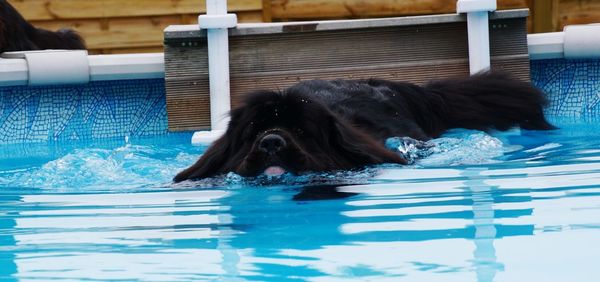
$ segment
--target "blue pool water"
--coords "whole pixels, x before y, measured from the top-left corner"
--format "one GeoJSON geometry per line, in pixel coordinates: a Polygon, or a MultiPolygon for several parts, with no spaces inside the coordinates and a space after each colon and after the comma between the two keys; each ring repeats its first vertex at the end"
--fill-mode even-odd
{"type": "Polygon", "coordinates": [[[173,185],[169,181],[175,173],[193,163],[205,148],[189,146],[190,135],[172,135],[167,137],[86,143],[0,146],[0,280],[31,280],[35,279],[185,281],[189,280],[356,281],[483,281],[598,281],[600,252],[600,127],[597,122],[583,124],[556,121],[562,129],[550,132],[516,131],[488,134],[474,131],[458,130],[436,140],[432,154],[406,167],[390,165],[367,168],[356,171],[295,177],[244,179],[232,174],[216,179],[173,185]]]}

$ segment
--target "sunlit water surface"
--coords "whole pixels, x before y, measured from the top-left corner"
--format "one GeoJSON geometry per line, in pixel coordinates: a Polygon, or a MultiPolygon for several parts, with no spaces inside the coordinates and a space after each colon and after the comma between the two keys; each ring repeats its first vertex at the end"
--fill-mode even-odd
{"type": "Polygon", "coordinates": [[[193,183],[171,184],[172,176],[195,161],[205,148],[189,146],[190,135],[177,135],[159,138],[84,144],[0,146],[0,280],[62,279],[176,281],[190,280],[357,281],[513,281],[598,281],[600,274],[600,129],[597,122],[572,124],[565,121],[557,123],[562,129],[550,132],[515,131],[489,134],[474,131],[458,130],[432,142],[436,145],[410,166],[385,165],[353,171],[272,178],[245,179],[233,174],[193,183]]]}

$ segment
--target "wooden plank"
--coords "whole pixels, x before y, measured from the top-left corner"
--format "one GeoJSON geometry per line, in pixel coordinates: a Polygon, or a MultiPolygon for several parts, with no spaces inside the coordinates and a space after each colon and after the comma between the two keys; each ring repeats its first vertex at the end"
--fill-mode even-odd
{"type": "Polygon", "coordinates": [[[164,50],[163,46],[154,46],[150,47],[140,47],[122,48],[96,49],[92,49],[88,50],[89,55],[90,54],[120,54],[143,53],[162,53],[164,50]]]}
{"type": "Polygon", "coordinates": [[[181,19],[179,16],[160,16],[158,17],[132,18],[120,18],[108,19],[104,21],[90,19],[80,20],[52,21],[34,22],[36,26],[46,28],[51,30],[55,30],[61,27],[69,27],[78,31],[84,39],[89,49],[99,49],[133,47],[149,47],[162,45],[163,35],[163,29],[167,26],[173,24],[179,24],[181,19]]]}
{"type": "MultiPolygon", "coordinates": [[[[191,14],[187,16],[183,15],[159,16],[98,19],[62,20],[34,21],[32,23],[36,26],[52,30],[66,27],[71,28],[79,32],[85,40],[88,48],[101,53],[112,53],[105,49],[148,48],[155,50],[163,45],[163,31],[168,25],[179,24],[192,24],[197,23],[197,15],[191,14]]],[[[258,22],[262,21],[262,13],[258,11],[252,11],[248,12],[239,12],[238,17],[240,22],[258,22]]]]}
{"type": "Polygon", "coordinates": [[[588,11],[594,13],[600,11],[600,1],[596,0],[558,0],[559,14],[567,14],[571,12],[583,12],[588,11]]]}
{"type": "Polygon", "coordinates": [[[560,0],[558,4],[557,13],[557,19],[556,30],[560,31],[567,25],[579,24],[598,23],[600,22],[600,1],[596,0],[560,0]]]}
{"type": "Polygon", "coordinates": [[[573,12],[565,13],[561,13],[556,24],[555,31],[562,31],[565,26],[570,25],[584,24],[595,23],[600,23],[600,10],[594,10],[596,11],[573,12]]]}
{"type": "MultiPolygon", "coordinates": [[[[240,12],[236,13],[238,20],[238,22],[243,23],[256,23],[263,22],[263,15],[262,11],[248,11],[244,12],[240,12]]],[[[197,15],[195,19],[194,23],[198,22],[197,21],[197,15]]]]}
{"type": "Polygon", "coordinates": [[[272,22],[272,11],[271,0],[261,0],[263,1],[262,6],[263,16],[262,18],[263,22],[272,22]]]}
{"type": "Polygon", "coordinates": [[[272,9],[271,14],[274,19],[294,20],[299,19],[349,18],[387,16],[400,15],[423,14],[436,12],[439,13],[449,13],[455,10],[456,3],[452,1],[422,0],[417,2],[411,1],[377,0],[370,1],[352,0],[272,0],[271,5],[272,9]]]}
{"type": "MultiPolygon", "coordinates": [[[[399,0],[372,0],[368,1],[360,0],[270,0],[272,19],[277,20],[329,19],[338,18],[357,18],[376,17],[429,14],[452,13],[456,12],[456,1],[424,0],[415,0],[411,1],[399,0]]],[[[526,0],[501,0],[497,2],[500,9],[521,8],[526,7],[526,0]]]]}
{"type": "Polygon", "coordinates": [[[558,0],[532,0],[532,31],[535,33],[547,32],[551,32],[556,30],[557,22],[556,16],[558,4],[558,0]]]}
{"type": "Polygon", "coordinates": [[[169,83],[165,83],[166,93],[166,103],[168,114],[169,129],[173,131],[182,131],[198,129],[209,129],[210,123],[210,107],[209,82],[207,70],[208,66],[207,46],[205,41],[197,47],[179,47],[165,46],[165,68],[171,70],[165,73],[165,79],[169,83]]]}
{"type": "MultiPolygon", "coordinates": [[[[113,17],[148,16],[170,15],[181,14],[196,14],[205,13],[205,0],[146,0],[142,1],[138,0],[8,0],[26,19],[31,20],[72,19],[100,18],[113,17]]],[[[254,11],[262,11],[262,0],[228,0],[228,9],[233,12],[254,11]]]]}

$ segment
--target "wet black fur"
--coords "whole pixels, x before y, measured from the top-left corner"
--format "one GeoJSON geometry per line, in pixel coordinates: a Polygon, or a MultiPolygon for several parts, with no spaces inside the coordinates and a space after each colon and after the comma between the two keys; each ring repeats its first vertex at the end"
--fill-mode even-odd
{"type": "Polygon", "coordinates": [[[544,118],[543,107],[546,103],[543,93],[528,83],[517,80],[504,73],[484,73],[467,78],[455,78],[431,82],[424,86],[376,79],[362,80],[336,80],[332,81],[314,80],[301,82],[281,92],[269,91],[258,91],[247,95],[242,106],[232,111],[229,126],[224,136],[217,140],[194,165],[175,176],[174,181],[205,178],[229,172],[235,172],[243,176],[255,176],[261,174],[267,167],[277,165],[295,174],[312,171],[326,171],[355,168],[367,165],[386,163],[406,164],[406,160],[383,146],[388,137],[405,136],[420,140],[426,140],[437,137],[450,128],[462,128],[482,130],[494,129],[505,130],[518,125],[523,129],[546,130],[555,128],[544,118]],[[273,156],[256,149],[262,137],[274,133],[282,136],[286,142],[285,148],[273,156]]]}
{"type": "Polygon", "coordinates": [[[84,40],[74,31],[70,29],[61,29],[55,32],[35,27],[29,23],[20,15],[18,11],[5,0],[0,0],[0,53],[10,51],[23,51],[32,50],[55,49],[86,49],[84,40]]]}

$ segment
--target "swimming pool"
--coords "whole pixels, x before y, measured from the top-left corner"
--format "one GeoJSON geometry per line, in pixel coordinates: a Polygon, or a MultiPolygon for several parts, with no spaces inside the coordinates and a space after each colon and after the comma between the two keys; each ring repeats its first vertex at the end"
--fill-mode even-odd
{"type": "Polygon", "coordinates": [[[0,74],[7,70],[15,76],[0,76],[0,259],[0,280],[142,280],[165,281],[198,280],[323,280],[490,281],[595,281],[599,272],[595,266],[600,254],[598,243],[600,179],[599,118],[600,61],[596,59],[573,60],[556,57],[554,49],[531,61],[531,81],[548,93],[550,104],[546,112],[562,129],[545,133],[521,131],[489,134],[458,130],[435,141],[438,149],[412,167],[382,166],[363,170],[278,179],[261,178],[247,181],[233,174],[192,184],[171,185],[172,175],[194,162],[205,148],[190,145],[191,133],[168,133],[165,93],[163,54],[143,55],[90,56],[90,84],[27,86],[27,74],[12,65],[23,65],[25,61],[0,61],[0,74]]]}
{"type": "Polygon", "coordinates": [[[290,280],[333,281],[342,280],[473,281],[594,281],[600,272],[595,266],[600,254],[600,127],[597,122],[572,122],[567,119],[554,119],[562,129],[550,132],[517,131],[487,134],[475,131],[457,130],[435,141],[441,149],[411,166],[380,166],[352,172],[272,179],[244,180],[233,175],[195,184],[172,185],[169,180],[179,170],[194,162],[204,148],[189,145],[189,134],[178,134],[162,137],[90,142],[73,142],[63,145],[3,145],[0,165],[0,278],[4,280],[58,279],[179,281],[184,280],[290,280]]]}

